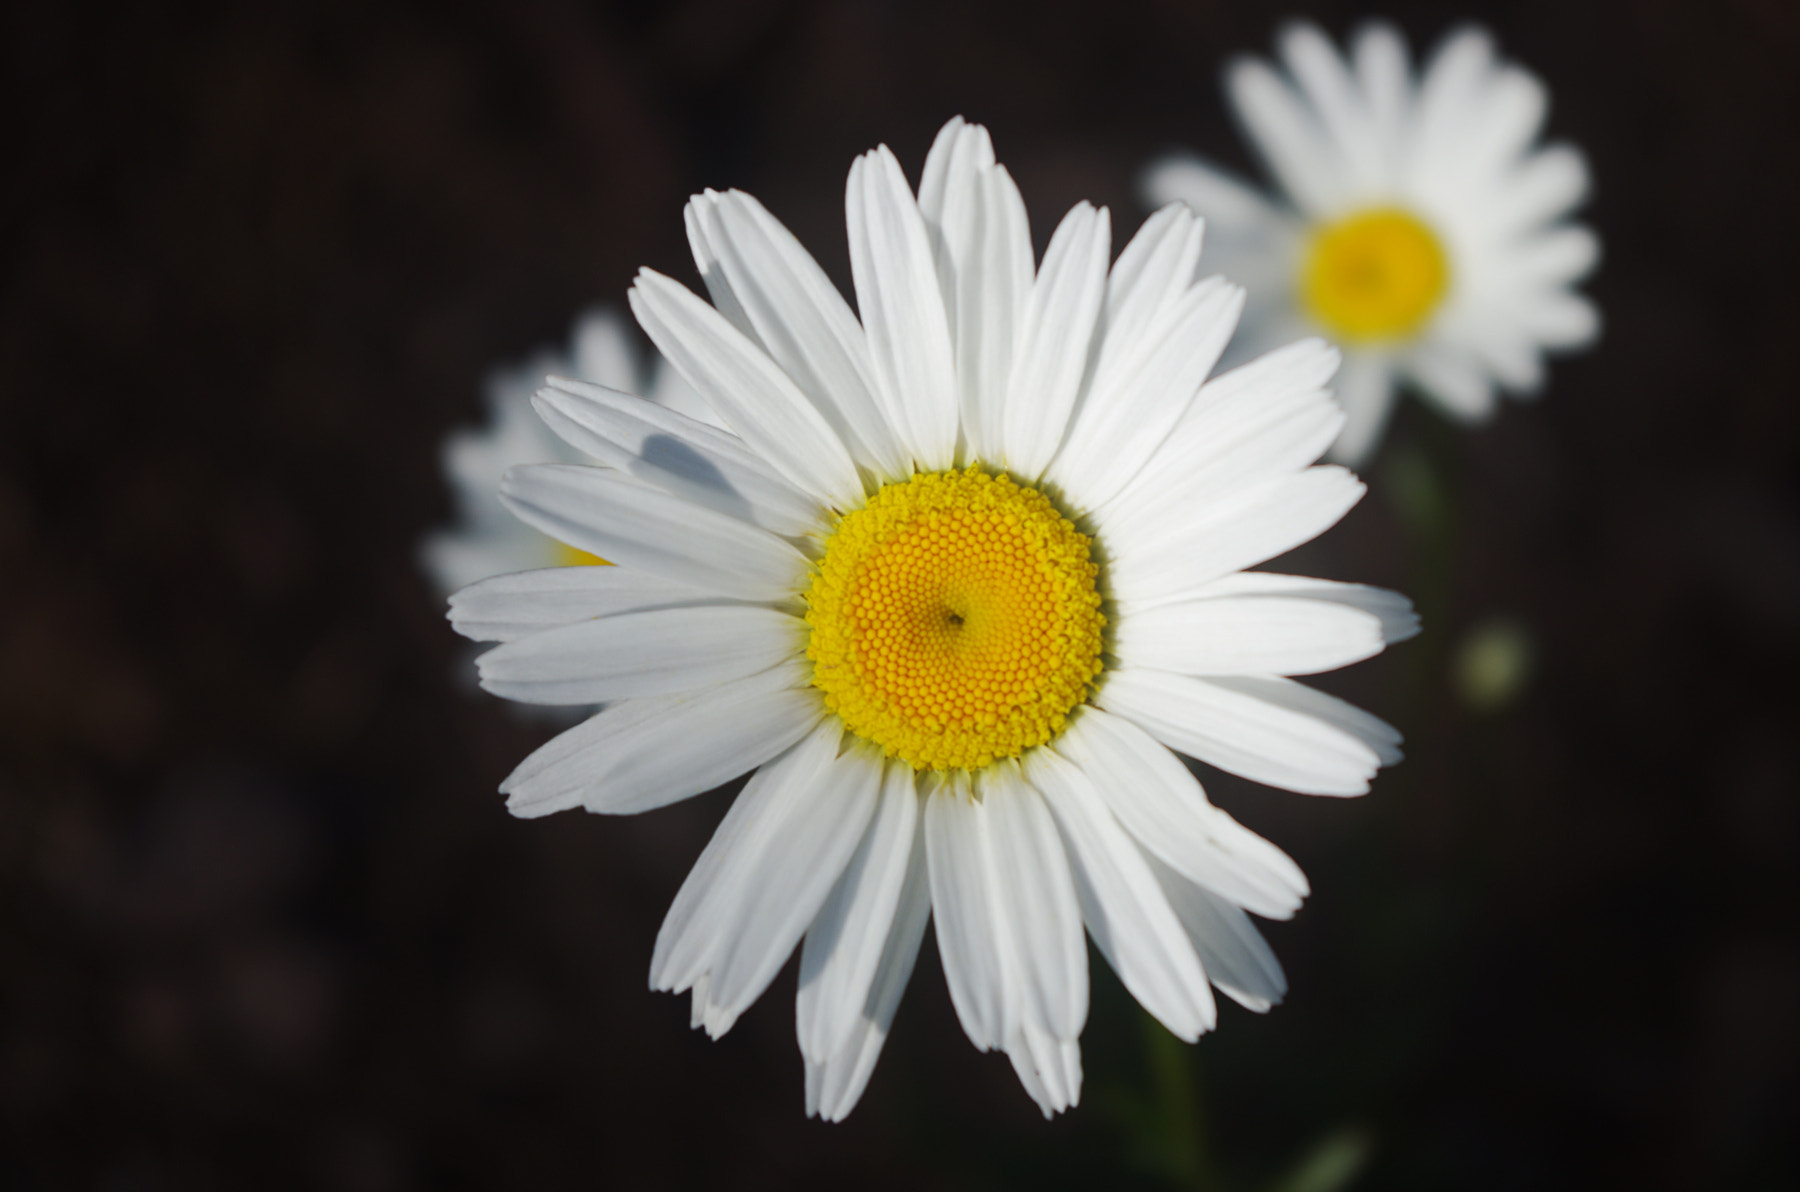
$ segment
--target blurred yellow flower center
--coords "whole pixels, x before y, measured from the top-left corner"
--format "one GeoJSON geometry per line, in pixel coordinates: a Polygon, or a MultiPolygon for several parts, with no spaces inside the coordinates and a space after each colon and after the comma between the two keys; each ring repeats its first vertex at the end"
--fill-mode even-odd
{"type": "Polygon", "coordinates": [[[1317,229],[1305,257],[1300,294],[1305,308],[1332,333],[1346,340],[1378,340],[1402,337],[1417,331],[1429,318],[1445,294],[1449,280],[1448,262],[1442,245],[1430,228],[1410,213],[1394,208],[1367,209],[1317,229]]]}
{"type": "Polygon", "coordinates": [[[607,561],[595,555],[556,540],[552,541],[557,566],[598,565],[609,565],[607,561]]]}
{"type": "Polygon", "coordinates": [[[807,594],[813,682],[850,729],[921,770],[976,769],[1054,739],[1100,669],[1102,617],[1089,541],[1038,491],[972,466],[966,470],[919,474],[881,489],[865,507],[843,518],[827,542],[820,569],[807,594]]]}

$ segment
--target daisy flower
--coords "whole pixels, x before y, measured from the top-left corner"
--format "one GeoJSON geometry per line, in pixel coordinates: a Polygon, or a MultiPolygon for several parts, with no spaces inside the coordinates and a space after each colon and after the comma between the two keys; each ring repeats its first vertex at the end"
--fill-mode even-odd
{"type": "Polygon", "coordinates": [[[591,462],[552,433],[531,407],[531,396],[547,373],[565,373],[652,398],[692,416],[705,417],[704,407],[682,379],[659,358],[650,368],[641,366],[624,324],[615,312],[600,307],[579,317],[567,356],[543,351],[522,364],[494,370],[485,386],[491,424],[485,429],[460,431],[447,438],[442,453],[443,469],[455,497],[458,525],[433,532],[421,543],[420,561],[436,587],[445,595],[485,577],[528,569],[600,562],[593,555],[546,536],[513,518],[496,499],[496,488],[506,469],[516,464],[552,460],[571,463],[591,462]]]}
{"type": "Polygon", "coordinates": [[[1338,355],[1321,341],[1302,342],[1208,381],[1237,318],[1243,291],[1219,278],[1197,279],[1200,221],[1178,203],[1153,215],[1112,264],[1108,212],[1078,204],[1035,265],[1024,204],[983,129],[953,119],[934,141],[916,197],[885,146],[854,162],[846,208],[858,317],[795,238],[748,194],[705,192],[687,207],[687,230],[711,304],[662,274],[640,272],[630,302],[647,333],[727,430],[599,386],[553,379],[536,400],[547,423],[601,466],[533,465],[508,472],[502,500],[538,530],[618,564],[499,576],[454,596],[451,621],[470,638],[502,642],[479,660],[484,686],[516,700],[609,705],[528,757],[501,785],[513,814],[636,813],[683,799],[754,770],[674,900],[653,952],[651,986],[692,995],[694,1023],[722,1035],[800,947],[797,1022],[809,1113],[841,1120],[867,1083],[931,917],[955,1011],[978,1048],[1003,1050],[1046,1116],[1076,1103],[1089,984],[1083,927],[1149,1013],[1190,1042],[1216,1021],[1210,983],[1257,1011],[1283,996],[1281,969],[1246,915],[1291,916],[1308,887],[1291,859],[1214,807],[1175,751],[1292,791],[1353,796],[1398,755],[1394,730],[1361,710],[1288,679],[1369,657],[1416,627],[1404,598],[1365,586],[1243,571],[1319,534],[1358,500],[1363,486],[1341,467],[1311,467],[1343,423],[1325,387],[1338,355]]]}
{"type": "Polygon", "coordinates": [[[1517,65],[1499,61],[1487,32],[1467,27],[1445,37],[1415,82],[1402,36],[1384,23],[1364,28],[1344,59],[1315,25],[1289,25],[1278,40],[1286,77],[1262,59],[1244,58],[1227,68],[1226,89],[1237,116],[1284,195],[1274,202],[1189,154],[1170,155],[1147,170],[1142,189],[1151,205],[1184,200],[1207,219],[1211,261],[1247,285],[1254,301],[1244,320],[1251,347],[1283,342],[1297,334],[1324,334],[1346,348],[1336,388],[1349,420],[1331,456],[1352,466],[1367,457],[1381,437],[1399,381],[1409,382],[1453,417],[1472,424],[1492,416],[1496,386],[1526,397],[1543,385],[1543,351],[1579,348],[1595,339],[1599,320],[1593,304],[1569,288],[1594,268],[1599,242],[1589,229],[1566,219],[1589,189],[1583,157],[1569,145],[1536,146],[1548,103],[1544,85],[1517,65]]]}

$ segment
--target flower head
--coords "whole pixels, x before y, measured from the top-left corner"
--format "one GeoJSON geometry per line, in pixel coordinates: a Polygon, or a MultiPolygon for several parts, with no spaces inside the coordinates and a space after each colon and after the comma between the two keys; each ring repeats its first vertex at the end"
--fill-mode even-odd
{"type": "Polygon", "coordinates": [[[1369,587],[1246,571],[1332,525],[1363,491],[1344,469],[1311,466],[1343,424],[1326,388],[1337,354],[1315,339],[1208,380],[1242,305],[1242,291],[1217,277],[1197,281],[1200,222],[1179,203],[1153,215],[1112,264],[1108,213],[1077,205],[1035,265],[1024,205],[983,130],[957,119],[936,138],[916,197],[885,146],[851,169],[846,207],[859,318],[795,239],[749,195],[706,192],[687,208],[689,235],[713,303],[646,269],[630,295],[644,330],[717,415],[723,430],[604,387],[553,379],[536,400],[551,428],[602,465],[516,467],[502,486],[505,503],[540,531],[616,563],[495,577],[453,597],[452,620],[468,636],[502,643],[480,659],[484,685],[517,700],[610,705],[528,757],[502,785],[521,817],[578,807],[618,815],[663,806],[754,770],[671,906],[651,962],[654,988],[692,992],[695,1024],[726,1032],[800,945],[798,1028],[810,1112],[838,1120],[862,1094],[931,917],[959,1020],[978,1047],[1003,1049],[1046,1116],[1077,1101],[1088,986],[1083,924],[1134,995],[1176,1035],[1191,1041],[1215,1023],[1211,984],[1258,1011],[1283,996],[1281,969],[1245,914],[1291,916],[1308,888],[1292,860],[1215,808],[1174,750],[1288,790],[1351,796],[1397,756],[1397,734],[1372,716],[1288,679],[1368,657],[1416,628],[1405,599],[1369,587]]]}
{"type": "Polygon", "coordinates": [[[1286,76],[1262,59],[1241,59],[1226,71],[1226,89],[1238,117],[1284,195],[1272,202],[1189,154],[1170,155],[1146,171],[1143,189],[1151,204],[1184,200],[1207,220],[1212,262],[1249,286],[1253,300],[1245,318],[1245,346],[1266,346],[1302,334],[1323,334],[1344,346],[1346,357],[1336,388],[1350,420],[1331,454],[1354,465],[1378,444],[1399,381],[1409,381],[1451,415],[1470,422],[1487,418],[1495,409],[1495,386],[1528,396],[1543,385],[1542,352],[1582,347],[1597,335],[1598,317],[1590,302],[1570,290],[1596,263],[1599,243],[1589,229],[1566,219],[1589,187],[1582,157],[1569,145],[1536,146],[1548,103],[1544,85],[1517,65],[1498,61],[1488,34],[1469,27],[1447,36],[1415,80],[1401,35],[1385,24],[1367,26],[1343,58],[1315,26],[1298,22],[1278,38],[1286,76]]]}

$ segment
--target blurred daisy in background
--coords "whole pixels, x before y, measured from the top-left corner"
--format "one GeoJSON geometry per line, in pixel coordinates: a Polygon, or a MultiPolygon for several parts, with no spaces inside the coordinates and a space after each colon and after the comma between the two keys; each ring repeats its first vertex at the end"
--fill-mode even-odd
{"type": "Polygon", "coordinates": [[[1417,630],[1405,598],[1361,585],[1244,571],[1322,533],[1364,490],[1346,469],[1314,465],[1344,421],[1327,388],[1338,353],[1310,339],[1208,380],[1238,318],[1243,291],[1216,276],[1199,281],[1200,220],[1176,203],[1150,217],[1113,263],[1109,214],[1083,203],[1068,212],[1036,266],[1024,203],[982,128],[953,119],[934,141],[916,197],[885,146],[854,162],[846,209],[858,317],[801,244],[750,195],[708,192],[689,203],[687,230],[712,302],[647,269],[630,292],[639,322],[727,430],[602,386],[553,380],[535,399],[549,426],[598,465],[514,467],[501,487],[505,504],[539,532],[617,565],[532,571],[479,582],[451,599],[452,623],[471,639],[502,642],[479,660],[484,687],[518,701],[609,706],[530,755],[501,785],[513,814],[636,813],[685,799],[754,769],[676,897],[654,948],[652,986],[692,994],[694,1022],[721,1036],[801,947],[797,1019],[809,1113],[841,1120],[867,1083],[931,917],[955,1011],[977,1047],[1003,1050],[1046,1117],[1077,1102],[1089,987],[1083,925],[1135,997],[1175,1035],[1190,1042],[1215,1024],[1212,986],[1257,1011],[1282,998],[1282,970],[1245,912],[1287,918],[1309,889],[1290,858],[1213,806],[1176,751],[1272,786],[1321,795],[1358,795],[1398,754],[1396,732],[1371,714],[1287,678],[1346,666],[1417,630]]]}
{"type": "Polygon", "coordinates": [[[1142,188],[1149,204],[1185,201],[1206,220],[1209,261],[1250,290],[1243,347],[1250,352],[1304,334],[1324,334],[1346,351],[1336,388],[1349,420],[1331,455],[1354,466],[1380,441],[1398,383],[1409,382],[1457,420],[1479,423],[1495,412],[1497,386],[1522,396],[1538,392],[1544,381],[1543,352],[1579,348],[1596,338],[1599,320],[1593,304],[1570,288],[1596,264],[1599,242],[1589,229],[1566,218],[1589,190],[1583,157],[1569,145],[1536,146],[1548,105],[1543,83],[1516,65],[1499,61],[1487,32],[1468,27],[1447,35],[1415,81],[1402,36],[1384,23],[1365,27],[1343,58],[1318,28],[1300,22],[1277,38],[1285,75],[1261,59],[1243,58],[1226,69],[1226,89],[1235,112],[1282,194],[1272,201],[1189,153],[1168,156],[1147,169],[1142,188]]]}
{"type": "Polygon", "coordinates": [[[600,307],[579,317],[567,355],[543,351],[524,363],[492,371],[485,385],[490,424],[484,429],[460,430],[446,439],[442,456],[445,475],[454,493],[457,524],[431,533],[421,544],[420,561],[442,596],[488,576],[543,567],[598,563],[595,556],[544,535],[507,513],[495,495],[501,476],[514,464],[547,462],[592,462],[551,433],[531,407],[531,396],[547,375],[563,375],[592,381],[636,393],[694,415],[704,411],[685,382],[659,358],[646,366],[619,314],[600,307]]]}

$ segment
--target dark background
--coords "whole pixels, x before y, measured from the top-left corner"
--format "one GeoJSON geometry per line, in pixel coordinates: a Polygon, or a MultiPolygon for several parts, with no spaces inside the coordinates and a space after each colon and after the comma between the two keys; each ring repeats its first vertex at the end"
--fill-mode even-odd
{"type": "MultiPolygon", "coordinates": [[[[1046,1125],[1000,1056],[976,1053],[956,1024],[929,941],[868,1094],[843,1126],[804,1119],[789,970],[723,1042],[687,1030],[687,1002],[644,989],[654,932],[726,795],[631,819],[511,820],[493,787],[548,730],[466,690],[466,656],[414,562],[420,536],[450,516],[437,458],[445,432],[478,419],[485,371],[564,340],[579,309],[621,298],[640,264],[693,281],[680,204],[701,186],[749,189],[846,281],[841,190],[852,155],[886,140],[915,180],[933,132],[953,113],[989,124],[1043,239],[1078,198],[1110,205],[1121,239],[1139,220],[1134,170],[1177,144],[1250,168],[1215,84],[1227,54],[1268,50],[1282,8],[1153,0],[1076,4],[849,3],[136,5],[129,14],[26,0],[6,7],[0,477],[0,1186],[31,1189],[746,1187],[1182,1187],[1266,1188],[1325,1137],[1367,1153],[1359,1188],[1800,1187],[1795,651],[1800,631],[1795,175],[1800,18],[1785,2],[1520,4],[1470,10],[1553,89],[1550,135],[1586,150],[1606,260],[1588,287],[1606,318],[1598,348],[1555,365],[1547,398],[1464,432],[1410,400],[1369,474],[1371,496],[1293,568],[1405,588],[1427,615],[1425,636],[1325,683],[1398,723],[1411,755],[1363,800],[1317,800],[1207,777],[1219,800],[1302,862],[1316,891],[1296,921],[1269,928],[1294,988],[1266,1018],[1224,1007],[1218,1033],[1171,1053],[1097,961],[1083,1104],[1046,1125]],[[1498,615],[1525,627],[1537,664],[1522,700],[1479,714],[1448,680],[1466,632],[1498,615]]],[[[1418,49],[1461,15],[1433,4],[1390,7],[1418,49]]],[[[1365,9],[1306,5],[1339,38],[1365,9]]]]}

